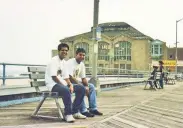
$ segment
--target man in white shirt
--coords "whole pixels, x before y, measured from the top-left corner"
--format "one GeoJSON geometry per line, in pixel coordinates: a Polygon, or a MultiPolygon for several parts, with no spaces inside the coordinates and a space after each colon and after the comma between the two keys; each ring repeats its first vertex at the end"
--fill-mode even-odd
{"type": "Polygon", "coordinates": [[[69,81],[65,81],[62,76],[62,71],[64,66],[66,62],[64,59],[67,55],[69,48],[70,47],[66,44],[62,43],[58,45],[58,55],[52,58],[52,59],[46,68],[45,79],[46,85],[50,91],[54,92],[58,92],[59,96],[61,96],[62,97],[65,108],[65,120],[68,122],[74,122],[75,120],[74,118],[80,119],[82,119],[86,118],[86,116],[82,116],[84,115],[80,114],[79,109],[84,98],[85,94],[85,89],[83,86],[77,85],[73,86],[71,82],[69,81]],[[74,101],[72,105],[71,94],[74,92],[76,96],[74,101]],[[73,119],[73,115],[74,117],[73,119]]]}
{"type": "Polygon", "coordinates": [[[63,75],[64,79],[66,79],[72,82],[75,87],[75,84],[80,84],[80,85],[85,87],[86,89],[86,94],[88,97],[89,107],[89,111],[88,113],[87,108],[85,104],[84,99],[83,100],[80,110],[81,114],[85,115],[87,117],[94,117],[94,115],[103,115],[102,113],[97,110],[96,98],[96,94],[95,87],[93,84],[89,83],[88,82],[86,78],[85,67],[84,63],[82,61],[84,60],[85,56],[85,50],[83,48],[79,48],[76,50],[76,54],[75,58],[70,59],[67,61],[65,66],[63,70],[63,75]],[[81,79],[81,82],[78,81],[78,78],[81,79]]]}

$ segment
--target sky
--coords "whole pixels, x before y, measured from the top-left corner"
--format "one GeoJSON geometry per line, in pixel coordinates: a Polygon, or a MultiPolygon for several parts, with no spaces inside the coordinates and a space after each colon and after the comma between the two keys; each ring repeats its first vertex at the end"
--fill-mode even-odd
{"type": "MultiPolygon", "coordinates": [[[[42,64],[47,64],[51,58],[51,50],[56,49],[60,39],[82,33],[90,31],[93,23],[93,4],[94,0],[0,0],[0,63],[5,62],[5,63],[42,64]]],[[[129,24],[141,32],[155,39],[161,40],[167,43],[167,46],[175,47],[175,40],[176,24],[176,20],[183,18],[183,0],[100,0],[99,6],[99,23],[112,22],[125,22],[129,24]]],[[[178,23],[178,42],[180,42],[177,47],[183,47],[183,20],[178,23]]]]}

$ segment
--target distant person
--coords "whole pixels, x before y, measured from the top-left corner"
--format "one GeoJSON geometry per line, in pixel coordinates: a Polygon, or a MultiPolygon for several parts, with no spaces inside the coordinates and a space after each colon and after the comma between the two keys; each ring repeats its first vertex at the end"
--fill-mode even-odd
{"type": "MultiPolygon", "coordinates": [[[[148,79],[151,80],[155,80],[156,71],[157,73],[158,66],[155,66],[154,64],[153,68],[153,72],[152,70],[151,77],[148,79]]],[[[151,88],[153,88],[153,84],[155,85],[156,89],[157,88],[157,84],[156,81],[154,81],[152,84],[152,81],[149,81],[150,87],[151,88]]]]}
{"type": "Polygon", "coordinates": [[[181,74],[181,79],[183,79],[183,71],[181,74]]]}
{"type": "Polygon", "coordinates": [[[163,85],[164,74],[163,69],[164,71],[163,63],[164,65],[163,61],[159,61],[159,66],[158,71],[161,72],[161,76],[159,82],[161,88],[163,89],[164,88],[163,85]]]}
{"type": "Polygon", "coordinates": [[[81,114],[85,115],[87,117],[94,117],[94,115],[103,115],[103,113],[102,113],[97,110],[96,95],[95,86],[87,81],[86,77],[85,66],[83,62],[82,61],[84,60],[85,56],[85,50],[82,48],[78,48],[76,51],[76,53],[75,58],[69,59],[67,62],[66,66],[63,71],[63,76],[65,79],[69,79],[73,84],[75,87],[75,84],[81,84],[79,85],[85,87],[86,91],[86,96],[87,94],[89,105],[89,111],[88,111],[84,101],[84,99],[83,99],[80,110],[81,114]],[[81,81],[81,82],[78,81],[82,80],[81,81]]]}
{"type": "Polygon", "coordinates": [[[169,72],[164,72],[164,78],[165,84],[168,84],[168,78],[169,72]]]}
{"type": "Polygon", "coordinates": [[[59,96],[61,96],[62,97],[65,108],[64,110],[65,112],[65,118],[66,122],[73,122],[76,120],[72,117],[74,116],[76,118],[86,118],[86,117],[79,113],[79,109],[84,98],[85,94],[85,89],[83,86],[77,85],[73,86],[72,83],[69,82],[64,80],[62,76],[62,74],[63,68],[66,62],[64,59],[67,55],[69,48],[70,47],[66,44],[62,44],[64,43],[58,45],[58,55],[53,57],[48,65],[47,64],[45,76],[46,85],[51,92],[58,92],[59,96]],[[75,99],[73,103],[72,105],[71,97],[71,93],[75,92],[75,99]]]}

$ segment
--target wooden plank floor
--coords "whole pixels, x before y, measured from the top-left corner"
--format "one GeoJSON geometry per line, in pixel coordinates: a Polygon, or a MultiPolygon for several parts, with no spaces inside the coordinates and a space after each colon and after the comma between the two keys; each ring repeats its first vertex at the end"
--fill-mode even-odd
{"type": "MultiPolygon", "coordinates": [[[[57,121],[41,119],[35,119],[29,118],[34,109],[38,102],[30,103],[3,108],[0,108],[0,128],[36,128],[34,127],[43,128],[63,128],[67,127],[74,128],[74,127],[79,128],[89,127],[94,128],[113,128],[111,127],[118,128],[139,128],[158,127],[174,128],[183,127],[183,120],[182,122],[183,116],[183,83],[178,83],[175,85],[165,85],[165,89],[161,89],[156,91],[152,90],[143,90],[144,85],[131,86],[114,90],[101,92],[98,96],[98,102],[99,110],[105,114],[102,116],[95,116],[94,118],[90,118],[81,120],[78,120],[74,123],[59,122],[57,121]]],[[[55,104],[53,100],[47,100],[44,104],[41,110],[41,114],[48,115],[53,115],[55,116],[59,113],[57,113],[55,104]]]]}

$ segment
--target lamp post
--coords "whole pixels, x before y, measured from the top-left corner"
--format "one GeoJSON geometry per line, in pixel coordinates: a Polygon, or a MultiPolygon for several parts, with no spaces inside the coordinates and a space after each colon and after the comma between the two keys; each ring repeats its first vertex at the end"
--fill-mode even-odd
{"type": "Polygon", "coordinates": [[[94,5],[93,20],[93,30],[92,28],[93,34],[93,38],[92,36],[93,43],[92,47],[93,49],[92,54],[93,52],[92,61],[92,79],[91,77],[90,82],[94,84],[96,86],[98,86],[97,70],[97,63],[98,51],[98,47],[97,34],[98,20],[99,4],[99,0],[94,0],[94,5]]]}
{"type": "Polygon", "coordinates": [[[92,61],[93,59],[92,66],[92,77],[96,78],[97,76],[97,61],[98,47],[98,43],[96,37],[97,39],[97,34],[96,30],[98,25],[98,19],[99,5],[99,0],[94,0],[94,7],[93,22],[93,57],[92,61]]]}
{"type": "Polygon", "coordinates": [[[177,30],[177,26],[178,22],[182,21],[183,19],[183,18],[179,20],[176,20],[176,41],[175,45],[176,43],[176,47],[175,56],[176,64],[175,71],[177,76],[177,64],[178,60],[177,55],[177,43],[178,45],[177,36],[177,32],[178,34],[177,30]]]}

